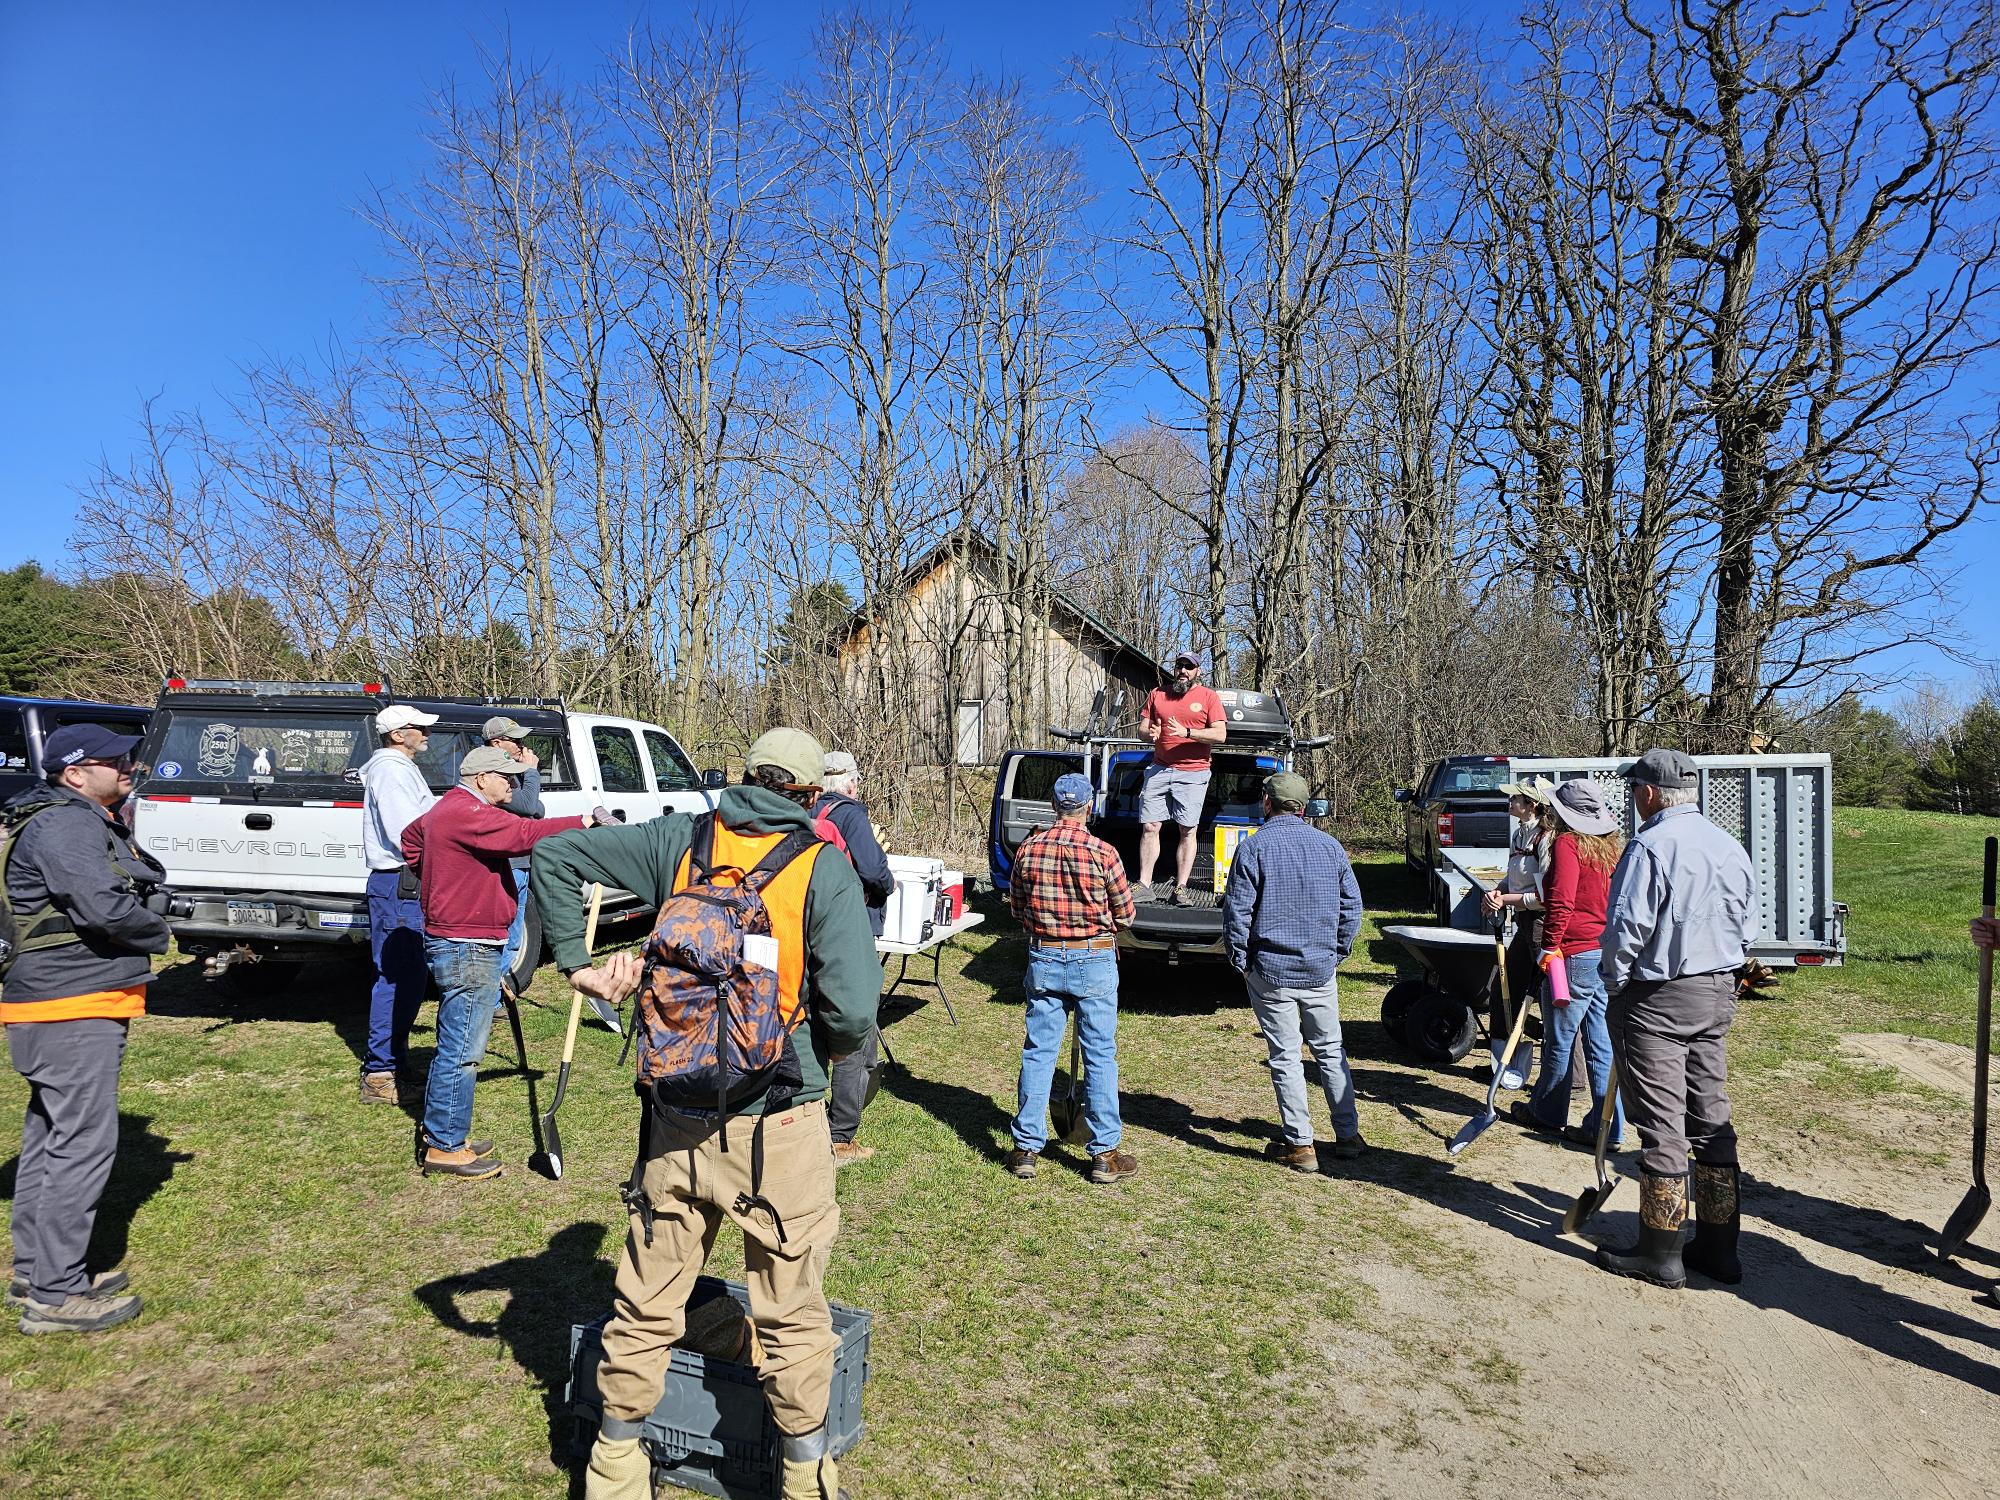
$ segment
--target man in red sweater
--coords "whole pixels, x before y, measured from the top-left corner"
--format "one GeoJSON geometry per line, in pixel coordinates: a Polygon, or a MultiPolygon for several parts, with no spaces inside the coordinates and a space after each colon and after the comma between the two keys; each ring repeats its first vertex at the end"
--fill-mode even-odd
{"type": "Polygon", "coordinates": [[[436,1050],[428,1078],[421,1132],[421,1172],[476,1179],[498,1175],[502,1166],[490,1142],[469,1140],[477,1063],[486,1050],[499,978],[499,961],[517,901],[509,863],[547,836],[587,825],[581,816],[529,820],[502,810],[527,767],[496,747],[480,746],[461,760],[459,782],[404,831],[400,845],[407,863],[418,874],[427,961],[439,992],[436,1050]]]}

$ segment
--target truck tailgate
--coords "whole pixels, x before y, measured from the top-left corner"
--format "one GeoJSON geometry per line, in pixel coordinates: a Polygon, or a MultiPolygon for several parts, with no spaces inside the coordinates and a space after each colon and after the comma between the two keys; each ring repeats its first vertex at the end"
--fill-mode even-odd
{"type": "Polygon", "coordinates": [[[271,890],[365,896],[367,873],[362,842],[361,802],[309,801],[302,804],[149,794],[139,797],[132,819],[137,842],[166,867],[170,885],[183,889],[271,890]]]}

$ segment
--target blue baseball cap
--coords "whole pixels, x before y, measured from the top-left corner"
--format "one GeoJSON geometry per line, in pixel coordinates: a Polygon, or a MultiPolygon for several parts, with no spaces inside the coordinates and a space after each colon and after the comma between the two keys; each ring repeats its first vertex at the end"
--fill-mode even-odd
{"type": "Polygon", "coordinates": [[[1206,671],[1208,667],[1208,661],[1206,655],[1196,650],[1191,648],[1180,651],[1174,658],[1171,665],[1177,667],[1183,663],[1191,664],[1199,671],[1206,671]]]}
{"type": "Polygon", "coordinates": [[[47,737],[43,747],[43,765],[45,772],[58,771],[86,760],[116,760],[129,755],[139,743],[139,737],[120,735],[100,725],[89,723],[66,725],[47,737]]]}
{"type": "Polygon", "coordinates": [[[1094,799],[1094,785],[1088,777],[1080,773],[1072,772],[1064,775],[1055,782],[1053,790],[1053,801],[1057,808],[1063,810],[1073,810],[1090,804],[1094,799]]]}

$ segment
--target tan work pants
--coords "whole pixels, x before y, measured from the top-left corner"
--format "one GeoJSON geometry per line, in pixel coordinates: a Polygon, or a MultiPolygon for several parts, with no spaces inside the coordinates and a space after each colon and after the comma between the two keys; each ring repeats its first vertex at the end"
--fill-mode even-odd
{"type": "Polygon", "coordinates": [[[651,1246],[635,1213],[616,1281],[613,1317],[605,1329],[598,1380],[605,1416],[635,1423],[654,1411],[674,1344],[684,1331],[686,1303],[725,1217],[744,1232],[750,1312],[760,1347],[758,1371],[779,1430],[798,1437],[817,1431],[826,1419],[837,1340],[823,1288],[827,1259],[839,1225],[830,1134],[823,1100],[798,1105],[765,1119],[762,1192],[783,1219],[783,1242],[769,1209],[737,1205],[751,1190],[752,1139],[757,1117],[706,1118],[669,1113],[661,1137],[668,1149],[645,1164],[641,1187],[654,1212],[651,1246]]]}

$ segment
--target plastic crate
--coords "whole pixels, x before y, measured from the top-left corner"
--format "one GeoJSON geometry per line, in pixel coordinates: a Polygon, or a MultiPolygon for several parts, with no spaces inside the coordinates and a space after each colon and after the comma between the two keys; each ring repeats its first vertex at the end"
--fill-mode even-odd
{"type": "MultiPolygon", "coordinates": [[[[774,1500],[782,1490],[781,1440],[754,1367],[676,1347],[672,1351],[661,1399],[643,1427],[642,1439],[653,1458],[655,1485],[673,1485],[730,1500],[774,1500]]],[[[868,1312],[831,1303],[833,1327],[839,1339],[829,1401],[829,1453],[837,1458],[852,1449],[864,1435],[862,1404],[872,1319],[868,1312]]],[[[572,1456],[585,1461],[601,1419],[602,1405],[597,1383],[604,1319],[572,1327],[571,1375],[565,1400],[573,1417],[572,1456]]],[[[689,1305],[698,1305],[726,1291],[747,1307],[745,1286],[705,1276],[698,1278],[689,1305]]]]}

